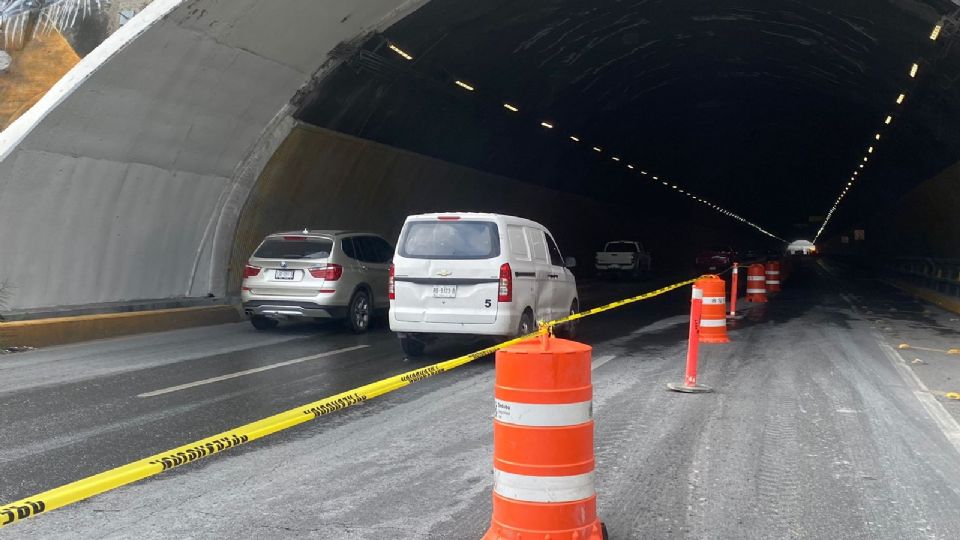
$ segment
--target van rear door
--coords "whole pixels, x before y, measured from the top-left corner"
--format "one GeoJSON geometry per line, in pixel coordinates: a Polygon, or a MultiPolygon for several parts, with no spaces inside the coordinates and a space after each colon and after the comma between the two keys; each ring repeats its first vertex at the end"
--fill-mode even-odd
{"type": "Polygon", "coordinates": [[[414,220],[407,223],[401,236],[395,263],[395,300],[392,308],[397,321],[466,324],[491,324],[497,321],[500,265],[497,261],[501,251],[498,225],[491,221],[440,217],[436,219],[414,220]]]}

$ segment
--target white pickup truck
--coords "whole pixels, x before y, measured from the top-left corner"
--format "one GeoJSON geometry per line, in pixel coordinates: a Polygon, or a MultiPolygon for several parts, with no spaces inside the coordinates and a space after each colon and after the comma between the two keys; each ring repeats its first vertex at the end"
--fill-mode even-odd
{"type": "Polygon", "coordinates": [[[595,266],[598,276],[615,275],[628,275],[634,277],[639,277],[650,273],[652,260],[650,253],[646,251],[640,242],[622,240],[607,242],[603,251],[597,252],[595,258],[595,266]]]}

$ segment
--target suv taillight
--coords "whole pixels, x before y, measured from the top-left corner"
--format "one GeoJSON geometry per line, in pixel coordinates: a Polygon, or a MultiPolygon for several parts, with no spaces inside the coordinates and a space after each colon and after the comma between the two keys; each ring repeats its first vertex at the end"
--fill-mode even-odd
{"type": "Polygon", "coordinates": [[[243,277],[246,278],[258,276],[261,271],[261,268],[247,264],[245,265],[243,277]]]}
{"type": "Polygon", "coordinates": [[[396,297],[395,292],[395,267],[392,263],[389,270],[388,293],[388,300],[395,300],[396,297]]]}
{"type": "Polygon", "coordinates": [[[326,265],[309,268],[308,270],[311,276],[318,279],[323,279],[327,281],[337,281],[343,274],[343,266],[336,264],[326,264],[326,265]]]}
{"type": "Polygon", "coordinates": [[[498,298],[498,302],[512,302],[512,291],[513,279],[511,267],[508,263],[503,263],[500,268],[498,298]]]}

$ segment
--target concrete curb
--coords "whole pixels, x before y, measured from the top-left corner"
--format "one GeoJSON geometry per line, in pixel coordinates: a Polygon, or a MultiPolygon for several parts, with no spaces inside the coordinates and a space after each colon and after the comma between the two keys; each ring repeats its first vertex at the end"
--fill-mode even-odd
{"type": "Polygon", "coordinates": [[[228,305],[219,305],[121,313],[116,313],[52,318],[0,323],[0,344],[8,347],[16,346],[43,347],[144,333],[237,322],[243,319],[235,307],[228,305]]]}
{"type": "Polygon", "coordinates": [[[889,279],[882,279],[881,281],[887,284],[900,289],[916,297],[936,305],[942,308],[955,313],[960,313],[960,298],[945,295],[897,280],[889,279]]]}

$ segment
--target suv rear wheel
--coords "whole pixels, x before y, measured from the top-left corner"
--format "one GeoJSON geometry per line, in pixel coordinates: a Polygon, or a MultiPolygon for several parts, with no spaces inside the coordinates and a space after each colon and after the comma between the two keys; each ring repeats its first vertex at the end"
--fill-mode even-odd
{"type": "Polygon", "coordinates": [[[369,327],[372,312],[370,298],[369,294],[363,290],[359,290],[354,293],[348,306],[346,324],[348,329],[355,333],[363,333],[367,331],[369,327]]]}
{"type": "Polygon", "coordinates": [[[252,325],[255,329],[263,331],[273,329],[279,324],[278,320],[269,318],[261,315],[255,315],[251,317],[250,321],[252,325]]]}
{"type": "MultiPolygon", "coordinates": [[[[575,321],[556,326],[555,335],[562,338],[571,340],[575,338],[577,324],[575,321]]],[[[569,315],[575,314],[579,312],[578,300],[574,300],[571,305],[569,315]]]]}

